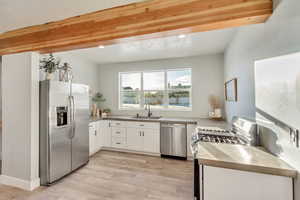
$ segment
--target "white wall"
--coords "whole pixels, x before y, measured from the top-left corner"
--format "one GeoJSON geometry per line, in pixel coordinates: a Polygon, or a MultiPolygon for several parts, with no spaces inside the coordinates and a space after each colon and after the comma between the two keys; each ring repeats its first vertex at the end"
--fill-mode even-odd
{"type": "Polygon", "coordinates": [[[225,53],[225,81],[235,77],[238,77],[238,102],[227,102],[226,105],[227,118],[230,119],[235,115],[251,117],[255,117],[255,102],[254,79],[254,61],[262,59],[287,54],[294,52],[300,51],[300,25],[299,27],[300,19],[300,0],[283,0],[276,4],[274,13],[267,23],[263,24],[253,25],[244,27],[239,30],[231,43],[225,53]]]}
{"type": "MultiPolygon", "coordinates": [[[[71,65],[73,73],[74,78],[73,81],[75,83],[79,83],[89,85],[92,90],[95,91],[99,91],[99,76],[98,78],[99,72],[99,65],[87,60],[74,56],[67,52],[63,52],[65,53],[57,53],[53,55],[61,59],[61,65],[65,62],[67,62],[71,65]]],[[[43,77],[39,78],[42,79],[42,78],[43,77]]]]}
{"type": "Polygon", "coordinates": [[[0,182],[6,184],[12,185],[30,190],[40,185],[39,184],[39,102],[39,54],[35,53],[23,53],[19,54],[7,55],[2,57],[2,103],[3,110],[2,114],[3,124],[3,133],[2,137],[3,141],[3,147],[2,174],[0,177],[0,182]]]}
{"type": "MultiPolygon", "coordinates": [[[[2,58],[0,55],[0,120],[2,123],[2,58]]],[[[0,128],[0,161],[2,158],[2,128],[0,128]]],[[[0,168],[1,169],[1,165],[0,168]]],[[[0,171],[1,174],[1,170],[0,171]]]]}
{"type": "MultiPolygon", "coordinates": [[[[255,96],[254,73],[254,62],[261,59],[268,58],[300,51],[300,0],[283,0],[281,1],[276,1],[274,14],[272,16],[265,24],[247,26],[240,29],[229,46],[225,53],[225,68],[224,72],[226,81],[237,76],[238,80],[238,102],[226,102],[226,109],[227,117],[229,120],[235,115],[244,116],[254,118],[255,116],[255,96]]],[[[300,165],[298,161],[300,156],[300,151],[288,145],[282,143],[287,141],[285,140],[280,140],[282,132],[280,131],[278,127],[272,127],[273,131],[265,131],[262,133],[264,136],[264,144],[268,149],[274,153],[280,153],[281,157],[289,162],[293,166],[300,170],[300,165]]],[[[300,181],[296,180],[296,199],[300,199],[300,193],[299,189],[300,185],[300,181]]]]}
{"type": "Polygon", "coordinates": [[[169,59],[152,61],[136,62],[129,63],[109,64],[103,65],[101,66],[99,75],[100,81],[100,92],[102,92],[107,101],[104,103],[106,107],[112,109],[112,113],[118,115],[126,115],[128,114],[133,115],[137,113],[137,111],[122,111],[118,110],[118,82],[119,72],[136,71],[142,71],[162,69],[187,68],[192,68],[192,101],[193,107],[192,111],[179,112],[172,111],[154,112],[155,115],[159,115],[175,117],[200,117],[202,118],[207,117],[210,107],[208,103],[208,97],[212,94],[220,96],[223,103],[223,86],[224,82],[223,75],[224,71],[223,70],[224,61],[223,54],[217,54],[219,55],[200,56],[175,59],[169,59]]]}

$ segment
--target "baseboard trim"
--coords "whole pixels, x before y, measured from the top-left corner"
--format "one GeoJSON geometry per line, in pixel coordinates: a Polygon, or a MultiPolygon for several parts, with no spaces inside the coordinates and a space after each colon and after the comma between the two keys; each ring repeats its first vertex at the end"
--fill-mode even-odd
{"type": "Polygon", "coordinates": [[[161,154],[159,153],[153,153],[143,152],[131,150],[120,149],[111,147],[103,147],[99,150],[102,151],[100,150],[113,151],[119,152],[130,153],[135,154],[146,155],[158,157],[160,157],[161,154]]]}
{"type": "Polygon", "coordinates": [[[24,190],[31,191],[39,187],[40,185],[40,179],[38,178],[34,180],[30,181],[28,181],[20,179],[17,178],[4,175],[0,175],[0,183],[2,184],[11,186],[23,189],[24,190]]]}

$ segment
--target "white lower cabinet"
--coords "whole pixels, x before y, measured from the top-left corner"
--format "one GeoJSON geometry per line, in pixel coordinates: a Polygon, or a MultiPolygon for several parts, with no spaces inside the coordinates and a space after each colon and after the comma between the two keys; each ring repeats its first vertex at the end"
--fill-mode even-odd
{"type": "Polygon", "coordinates": [[[97,123],[95,122],[89,124],[89,155],[92,155],[98,151],[97,148],[98,145],[97,144],[99,140],[97,134],[97,123]]]}
{"type": "Polygon", "coordinates": [[[94,154],[102,148],[102,147],[128,150],[147,153],[160,154],[160,124],[152,122],[137,122],[115,121],[101,120],[99,121],[90,123],[90,155],[94,154]]]}
{"type": "Polygon", "coordinates": [[[220,168],[216,167],[204,166],[203,173],[203,181],[200,186],[201,193],[204,192],[203,197],[205,198],[199,198],[202,200],[293,200],[293,185],[292,178],[251,172],[236,170],[220,168]]]}
{"type": "Polygon", "coordinates": [[[123,149],[126,148],[126,138],[122,137],[112,137],[112,147],[117,148],[123,149]]]}
{"type": "Polygon", "coordinates": [[[101,137],[102,135],[102,147],[111,147],[112,145],[112,139],[111,134],[110,121],[106,120],[101,120],[102,121],[99,121],[100,126],[99,127],[101,133],[102,131],[101,137]]]}
{"type": "Polygon", "coordinates": [[[160,153],[160,140],[159,129],[149,129],[131,128],[127,128],[127,148],[130,150],[152,153],[160,153]]]}
{"type": "Polygon", "coordinates": [[[143,151],[153,153],[160,153],[160,133],[159,129],[144,129],[142,130],[143,140],[143,151]]]}
{"type": "Polygon", "coordinates": [[[97,152],[103,147],[111,147],[111,131],[109,125],[109,121],[103,120],[99,120],[101,121],[91,122],[89,125],[89,154],[92,155],[97,152]]]}
{"type": "Polygon", "coordinates": [[[127,148],[130,150],[138,151],[142,151],[143,149],[144,138],[143,138],[141,129],[133,128],[127,128],[127,148]]]}

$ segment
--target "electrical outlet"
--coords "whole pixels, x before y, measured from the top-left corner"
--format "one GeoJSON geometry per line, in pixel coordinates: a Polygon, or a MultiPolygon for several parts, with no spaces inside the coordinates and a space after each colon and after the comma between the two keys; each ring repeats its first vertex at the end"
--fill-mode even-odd
{"type": "Polygon", "coordinates": [[[296,147],[299,148],[300,144],[300,140],[299,142],[300,139],[299,130],[296,130],[296,144],[297,142],[296,147]]]}
{"type": "Polygon", "coordinates": [[[290,129],[290,142],[292,146],[293,144],[293,146],[298,148],[299,146],[299,130],[294,129],[290,129]]]}

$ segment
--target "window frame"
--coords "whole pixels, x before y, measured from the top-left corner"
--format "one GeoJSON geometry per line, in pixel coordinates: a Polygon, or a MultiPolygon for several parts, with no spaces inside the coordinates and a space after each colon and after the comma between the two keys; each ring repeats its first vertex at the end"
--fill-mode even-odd
{"type": "Polygon", "coordinates": [[[193,88],[192,79],[192,68],[188,67],[184,68],[180,68],[164,69],[151,70],[137,71],[133,71],[119,72],[118,79],[118,109],[124,111],[140,111],[144,110],[145,104],[145,92],[154,92],[161,91],[163,94],[163,103],[162,108],[152,108],[152,110],[163,111],[192,111],[193,106],[192,101],[192,92],[193,88]],[[138,92],[140,96],[140,106],[136,108],[134,108],[122,107],[121,98],[121,92],[123,92],[122,87],[122,74],[130,74],[132,73],[140,73],[141,75],[141,88],[138,92]],[[183,71],[186,70],[190,70],[191,72],[191,87],[188,89],[169,89],[168,86],[168,75],[167,75],[169,71],[183,71]],[[163,72],[164,74],[164,89],[162,90],[144,90],[144,73],[151,73],[153,72],[163,72]],[[170,108],[169,105],[169,91],[188,91],[190,95],[189,101],[190,105],[189,107],[185,108],[184,107],[180,108],[170,108]]]}

